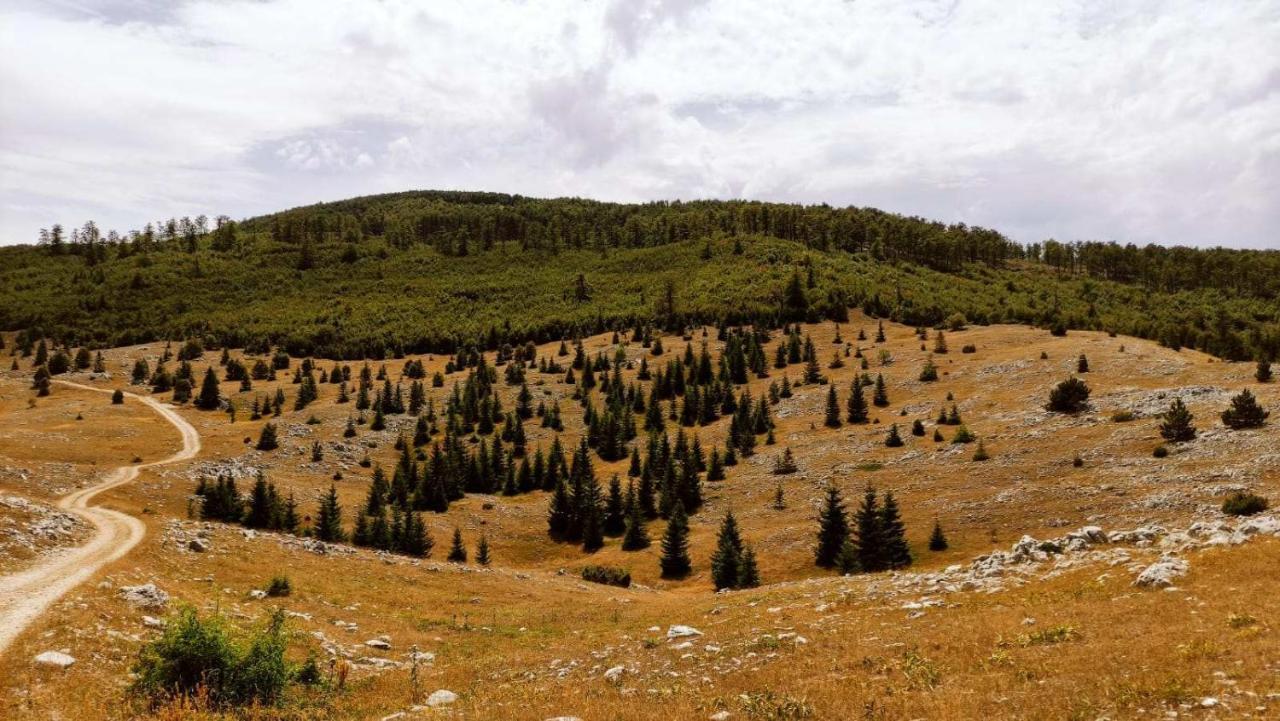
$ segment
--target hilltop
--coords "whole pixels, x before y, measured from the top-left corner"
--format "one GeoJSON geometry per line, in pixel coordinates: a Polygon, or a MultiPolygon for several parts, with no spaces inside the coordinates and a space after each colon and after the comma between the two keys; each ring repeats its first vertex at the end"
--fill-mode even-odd
{"type": "Polygon", "coordinates": [[[450,352],[470,343],[493,351],[504,343],[542,342],[653,323],[672,331],[691,324],[840,320],[850,307],[910,325],[934,326],[959,313],[972,323],[1021,323],[1045,328],[1102,330],[1157,340],[1170,348],[1191,347],[1233,360],[1275,356],[1280,350],[1280,252],[1124,246],[1112,243],[1013,243],[993,230],[890,214],[873,209],[725,201],[618,204],[576,199],[546,200],[490,193],[415,191],[308,206],[247,220],[170,219],[127,233],[106,232],[90,222],[69,232],[55,225],[34,245],[0,248],[0,328],[29,331],[18,339],[25,347],[41,335],[74,345],[115,347],[167,338],[195,337],[211,347],[285,348],[292,353],[354,359],[410,352],[450,352]]]}

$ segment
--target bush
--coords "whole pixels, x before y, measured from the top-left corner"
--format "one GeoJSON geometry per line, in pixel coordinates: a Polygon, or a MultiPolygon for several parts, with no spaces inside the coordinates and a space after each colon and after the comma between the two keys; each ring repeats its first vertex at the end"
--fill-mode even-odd
{"type": "Polygon", "coordinates": [[[276,575],[270,582],[266,590],[267,595],[271,597],[285,597],[290,595],[292,590],[290,581],[288,577],[283,575],[276,575]]]}
{"type": "Polygon", "coordinates": [[[589,582],[626,588],[631,585],[631,577],[628,570],[616,567],[593,565],[583,567],[581,575],[584,580],[589,582]]]}
{"type": "Polygon", "coordinates": [[[1133,421],[1135,418],[1135,414],[1129,410],[1121,410],[1115,412],[1111,417],[1111,421],[1118,423],[1124,423],[1133,421]]]}
{"type": "Polygon", "coordinates": [[[203,692],[214,707],[232,707],[256,705],[274,706],[279,704],[287,687],[294,675],[294,670],[284,657],[285,647],[284,614],[278,610],[272,614],[266,625],[241,641],[234,639],[224,619],[217,615],[201,618],[193,608],[184,607],[167,625],[162,635],[142,648],[137,662],[133,668],[136,678],[130,690],[146,699],[152,706],[177,698],[187,698],[203,692]]]}
{"type": "Polygon", "coordinates": [[[972,344],[967,344],[962,347],[962,354],[971,354],[976,353],[976,345],[972,344]]]}
{"type": "Polygon", "coordinates": [[[1239,516],[1251,516],[1266,511],[1269,506],[1267,499],[1256,494],[1241,492],[1234,492],[1225,499],[1222,506],[1222,512],[1228,515],[1239,516]]]}
{"type": "Polygon", "coordinates": [[[1051,391],[1046,409],[1051,411],[1065,413],[1077,413],[1085,408],[1091,391],[1086,383],[1074,377],[1062,382],[1051,391]]]}
{"type": "Polygon", "coordinates": [[[1168,456],[1168,449],[1163,445],[1159,445],[1154,448],[1153,453],[1153,457],[1158,458],[1164,458],[1168,456]]]}

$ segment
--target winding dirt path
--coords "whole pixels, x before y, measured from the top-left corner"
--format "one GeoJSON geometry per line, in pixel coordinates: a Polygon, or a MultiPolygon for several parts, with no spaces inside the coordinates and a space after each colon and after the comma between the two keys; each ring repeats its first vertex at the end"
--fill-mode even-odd
{"type": "MultiPolygon", "coordinates": [[[[182,449],[169,457],[156,461],[119,467],[112,471],[98,484],[75,491],[59,499],[56,506],[84,519],[95,527],[95,533],[88,543],[57,554],[29,569],[0,578],[0,655],[4,652],[16,637],[55,601],[109,563],[122,557],[142,540],[147,530],[141,520],[121,512],[89,504],[98,493],[132,482],[142,469],[194,458],[201,448],[199,433],[173,409],[149,397],[126,393],[126,396],[148,405],[182,434],[182,449]]],[[[55,382],[79,389],[109,393],[114,391],[66,381],[55,382]]]]}

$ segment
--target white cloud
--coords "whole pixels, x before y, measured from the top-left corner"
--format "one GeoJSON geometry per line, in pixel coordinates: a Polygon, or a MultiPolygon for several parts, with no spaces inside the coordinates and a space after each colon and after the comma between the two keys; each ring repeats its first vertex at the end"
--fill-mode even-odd
{"type": "Polygon", "coordinates": [[[736,197],[862,205],[997,228],[1020,240],[1093,238],[1126,241],[1280,248],[1280,0],[1111,2],[1062,0],[1015,4],[994,0],[823,0],[783,4],[726,0],[616,0],[609,4],[475,0],[425,4],[401,0],[194,0],[184,2],[16,0],[0,12],[0,242],[30,242],[39,226],[95,220],[122,229],[172,214],[253,214],[320,200],[411,188],[447,187],[617,199],[736,197]]]}

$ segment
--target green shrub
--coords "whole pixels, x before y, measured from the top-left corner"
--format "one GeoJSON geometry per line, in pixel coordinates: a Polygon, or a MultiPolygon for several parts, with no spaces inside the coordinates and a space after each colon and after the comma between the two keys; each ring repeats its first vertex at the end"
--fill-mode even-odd
{"type": "Polygon", "coordinates": [[[1085,408],[1091,391],[1086,383],[1076,378],[1070,378],[1062,382],[1051,391],[1046,409],[1051,411],[1065,413],[1077,413],[1085,408]]]}
{"type": "Polygon", "coordinates": [[[1120,410],[1112,414],[1111,419],[1113,422],[1122,423],[1130,422],[1135,420],[1135,414],[1129,410],[1120,410]]]}
{"type": "Polygon", "coordinates": [[[627,588],[631,585],[631,577],[628,570],[616,567],[594,565],[582,567],[581,575],[583,579],[590,582],[627,588]]]}
{"type": "Polygon", "coordinates": [[[1164,458],[1168,456],[1168,449],[1163,445],[1159,445],[1154,448],[1153,453],[1153,457],[1158,458],[1164,458]]]}
{"type": "Polygon", "coordinates": [[[271,597],[285,597],[290,595],[292,590],[290,581],[288,577],[283,575],[276,575],[270,582],[266,590],[267,595],[271,597]]]}
{"type": "Polygon", "coordinates": [[[284,658],[286,642],[283,611],[276,610],[264,626],[241,639],[234,638],[224,618],[217,614],[202,618],[192,607],[184,607],[170,620],[161,636],[143,647],[133,668],[136,677],[130,690],[154,706],[174,698],[187,697],[203,691],[211,704],[220,708],[255,705],[274,706],[280,703],[295,672],[284,658]]]}
{"type": "Polygon", "coordinates": [[[1267,499],[1252,493],[1234,492],[1225,499],[1222,506],[1222,512],[1229,515],[1238,516],[1251,516],[1265,511],[1269,506],[1267,499]]]}

